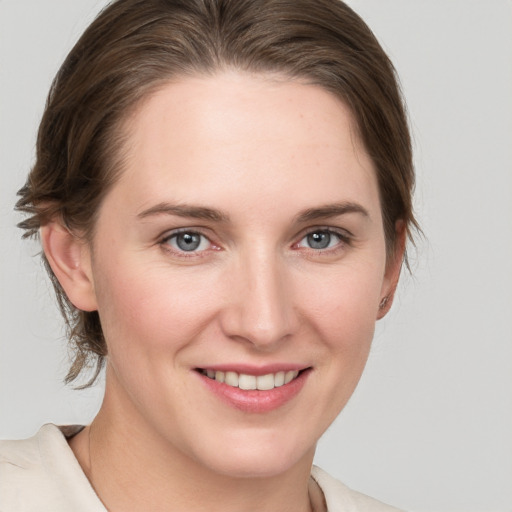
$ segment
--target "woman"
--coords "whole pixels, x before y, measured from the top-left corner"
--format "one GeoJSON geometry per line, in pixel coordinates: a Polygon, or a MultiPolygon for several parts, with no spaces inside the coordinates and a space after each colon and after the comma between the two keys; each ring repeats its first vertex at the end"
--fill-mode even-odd
{"type": "Polygon", "coordinates": [[[72,382],[91,360],[107,368],[104,404],[90,426],[71,429],[46,425],[32,440],[3,443],[1,507],[10,510],[388,510],[392,509],[345,487],[312,465],[316,442],[349,400],[366,362],[376,321],[390,309],[402,265],[406,239],[416,224],[410,203],[414,179],[407,123],[392,65],[365,24],[346,6],[336,0],[283,2],[122,0],[111,4],[90,26],[65,61],[54,82],[39,131],[36,163],[20,196],[17,208],[31,215],[21,225],[27,237],[40,232],[45,261],[77,352],[67,380],[72,382]]]}

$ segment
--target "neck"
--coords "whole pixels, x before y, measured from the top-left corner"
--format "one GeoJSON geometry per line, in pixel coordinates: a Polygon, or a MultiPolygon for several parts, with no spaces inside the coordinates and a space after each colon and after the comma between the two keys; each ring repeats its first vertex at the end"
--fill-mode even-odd
{"type": "Polygon", "coordinates": [[[281,511],[308,512],[314,508],[310,502],[311,489],[310,472],[314,449],[292,467],[281,473],[267,476],[243,477],[220,474],[201,464],[155,433],[139,415],[128,415],[117,397],[114,401],[107,392],[101,410],[91,425],[71,440],[70,445],[90,482],[107,509],[111,512],[130,510],[134,512],[152,510],[176,510],[221,512],[270,512],[281,511]]]}

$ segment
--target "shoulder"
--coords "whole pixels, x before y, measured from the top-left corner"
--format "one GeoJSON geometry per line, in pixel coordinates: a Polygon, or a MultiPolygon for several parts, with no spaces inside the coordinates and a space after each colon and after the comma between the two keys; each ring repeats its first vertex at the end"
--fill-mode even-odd
{"type": "MultiPolygon", "coordinates": [[[[7,482],[10,488],[18,481],[26,476],[41,479],[44,475],[44,463],[42,457],[40,444],[42,439],[61,435],[57,427],[50,425],[44,425],[36,435],[28,439],[20,440],[4,440],[0,441],[0,484],[3,491],[7,482]]],[[[1,496],[5,496],[2,492],[1,496]]]]}
{"type": "Polygon", "coordinates": [[[313,466],[311,475],[321,489],[324,495],[328,511],[329,512],[401,512],[396,508],[385,504],[366,495],[360,493],[351,489],[318,467],[313,466]]]}
{"type": "Polygon", "coordinates": [[[27,468],[31,466],[40,464],[40,456],[36,436],[31,438],[22,440],[0,440],[0,468],[2,476],[6,470],[13,468],[27,468]]]}
{"type": "Polygon", "coordinates": [[[0,441],[0,509],[12,512],[22,511],[27,512],[36,511],[40,512],[47,511],[57,512],[67,510],[80,510],[105,511],[101,505],[68,445],[65,435],[57,426],[49,424],[42,427],[35,436],[24,440],[0,441]],[[82,504],[89,504],[89,509],[83,508],[82,504]]]}

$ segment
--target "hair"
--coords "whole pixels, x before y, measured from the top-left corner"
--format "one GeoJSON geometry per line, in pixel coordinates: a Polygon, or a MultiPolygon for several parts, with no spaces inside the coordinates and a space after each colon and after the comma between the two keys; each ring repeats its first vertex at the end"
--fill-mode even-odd
{"type": "MultiPolygon", "coordinates": [[[[369,28],[353,10],[339,0],[117,0],[108,5],[85,31],[65,60],[53,81],[38,132],[35,163],[24,186],[20,190],[16,208],[29,216],[18,225],[25,231],[23,237],[37,236],[39,228],[57,218],[73,233],[79,233],[91,241],[100,204],[122,170],[124,134],[121,124],[140,103],[168,81],[195,75],[212,75],[225,68],[254,73],[275,73],[321,86],[341,99],[351,110],[361,139],[374,165],[379,188],[388,258],[396,244],[396,223],[401,220],[410,241],[413,229],[419,229],[412,210],[414,179],[411,143],[406,113],[394,67],[369,28]]],[[[98,312],[80,311],[71,304],[42,253],[43,260],[56,292],[58,304],[66,322],[69,341],[75,355],[65,382],[74,381],[84,368],[95,367],[95,374],[82,388],[92,384],[102,368],[107,351],[98,312]]]]}

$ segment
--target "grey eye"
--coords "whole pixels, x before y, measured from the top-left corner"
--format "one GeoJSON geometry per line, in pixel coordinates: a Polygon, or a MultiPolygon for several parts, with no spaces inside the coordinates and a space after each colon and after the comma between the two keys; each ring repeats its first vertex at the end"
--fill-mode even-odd
{"type": "Polygon", "coordinates": [[[307,242],[310,248],[317,249],[324,249],[330,246],[331,240],[331,233],[324,231],[317,232],[311,233],[307,235],[307,242]]]}
{"type": "Polygon", "coordinates": [[[175,249],[181,251],[186,252],[201,251],[207,249],[209,245],[209,241],[205,236],[195,232],[180,232],[182,233],[177,233],[171,236],[168,240],[169,245],[175,249]]]}
{"type": "Polygon", "coordinates": [[[199,246],[201,241],[200,235],[193,233],[181,233],[176,236],[176,241],[177,245],[181,250],[186,251],[192,251],[196,250],[199,246]]]}
{"type": "Polygon", "coordinates": [[[301,247],[318,250],[328,249],[337,245],[342,241],[342,236],[336,233],[329,230],[318,230],[309,233],[301,239],[301,240],[297,246],[301,247]]]}

